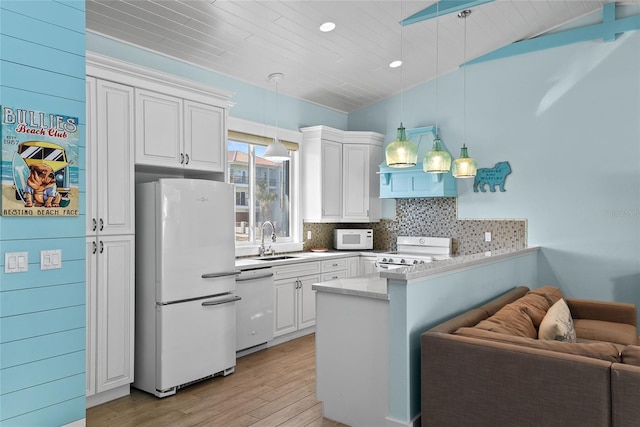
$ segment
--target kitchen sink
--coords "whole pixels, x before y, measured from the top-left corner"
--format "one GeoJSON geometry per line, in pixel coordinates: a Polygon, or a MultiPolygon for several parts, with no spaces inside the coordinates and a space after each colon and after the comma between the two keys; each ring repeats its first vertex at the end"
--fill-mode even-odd
{"type": "Polygon", "coordinates": [[[295,256],[291,256],[284,255],[280,256],[272,256],[259,258],[255,258],[256,260],[263,261],[273,261],[290,259],[297,258],[299,258],[295,256]]]}

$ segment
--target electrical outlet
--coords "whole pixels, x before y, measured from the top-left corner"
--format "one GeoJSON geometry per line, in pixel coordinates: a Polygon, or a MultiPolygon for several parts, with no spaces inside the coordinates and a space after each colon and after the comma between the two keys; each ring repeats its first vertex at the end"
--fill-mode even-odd
{"type": "Polygon", "coordinates": [[[484,232],[484,241],[487,242],[491,242],[492,240],[491,232],[484,232]]]}

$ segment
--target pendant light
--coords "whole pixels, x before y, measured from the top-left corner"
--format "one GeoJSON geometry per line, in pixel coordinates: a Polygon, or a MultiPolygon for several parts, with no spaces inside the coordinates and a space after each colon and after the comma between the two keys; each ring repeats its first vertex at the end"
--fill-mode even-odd
{"type": "MultiPolygon", "coordinates": [[[[399,168],[414,167],[417,162],[417,146],[411,141],[407,140],[406,135],[406,131],[401,121],[400,126],[397,130],[397,138],[387,146],[385,152],[386,163],[388,167],[399,168]]],[[[402,66],[403,51],[402,48],[402,30],[403,26],[402,21],[402,0],[400,2],[400,11],[401,17],[400,26],[400,66],[402,66]]],[[[401,83],[400,94],[401,118],[403,114],[403,71],[401,67],[401,83]]],[[[393,61],[397,64],[399,61],[393,61]]],[[[393,65],[396,67],[399,65],[393,65]]]]}
{"type": "Polygon", "coordinates": [[[426,153],[423,158],[423,171],[427,173],[434,173],[439,174],[449,172],[451,165],[451,156],[447,151],[442,149],[441,141],[438,135],[438,94],[439,54],[438,44],[439,36],[439,1],[436,5],[436,73],[435,102],[436,106],[435,111],[436,114],[435,133],[432,150],[426,153]]]}
{"type": "Polygon", "coordinates": [[[458,17],[465,20],[464,29],[464,41],[463,86],[463,146],[461,149],[460,157],[453,161],[452,170],[452,175],[457,178],[470,178],[475,177],[477,169],[477,162],[468,156],[468,152],[465,141],[466,141],[466,68],[467,28],[466,18],[471,14],[471,10],[464,10],[458,13],[458,17]]]}
{"type": "Polygon", "coordinates": [[[268,76],[268,80],[271,82],[275,82],[276,88],[276,110],[275,108],[276,122],[275,137],[272,143],[269,144],[264,154],[264,158],[276,162],[280,162],[290,160],[290,155],[288,150],[284,144],[278,139],[278,84],[283,78],[285,76],[281,73],[273,73],[268,76]]]}

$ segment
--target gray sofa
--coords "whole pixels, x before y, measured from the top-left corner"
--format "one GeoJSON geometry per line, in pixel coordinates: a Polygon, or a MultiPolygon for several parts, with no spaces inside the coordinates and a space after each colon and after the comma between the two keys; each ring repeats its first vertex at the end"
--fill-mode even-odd
{"type": "Polygon", "coordinates": [[[468,311],[421,334],[421,404],[422,426],[452,426],[563,426],[640,426],[640,355],[636,307],[632,304],[565,299],[571,312],[577,338],[577,343],[540,340],[530,332],[529,321],[536,330],[546,311],[563,295],[558,288],[544,287],[531,291],[525,287],[518,287],[481,306],[468,311]]]}

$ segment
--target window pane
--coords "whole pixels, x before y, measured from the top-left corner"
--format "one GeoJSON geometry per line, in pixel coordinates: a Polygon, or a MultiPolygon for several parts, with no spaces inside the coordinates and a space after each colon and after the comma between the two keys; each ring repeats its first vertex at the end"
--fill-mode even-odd
{"type": "Polygon", "coordinates": [[[249,168],[249,144],[233,141],[228,141],[228,152],[229,182],[235,186],[235,230],[236,242],[249,241],[249,179],[250,175],[249,168]]]}
{"type": "MultiPolygon", "coordinates": [[[[256,158],[255,173],[256,180],[255,191],[255,208],[256,240],[262,240],[262,226],[265,221],[271,221],[275,226],[275,232],[278,238],[290,236],[289,221],[289,196],[290,192],[289,171],[289,161],[279,162],[274,162],[263,158],[266,147],[262,146],[254,146],[256,158]]],[[[268,225],[265,229],[265,238],[270,240],[271,230],[268,225]]]]}
{"type": "MultiPolygon", "coordinates": [[[[287,240],[291,237],[290,224],[290,161],[274,162],[264,158],[265,146],[234,140],[228,140],[227,148],[229,175],[229,182],[235,186],[235,230],[236,242],[257,243],[262,240],[262,227],[266,220],[274,224],[278,241],[287,240]]],[[[271,227],[265,226],[265,242],[271,242],[271,227]]]]}

